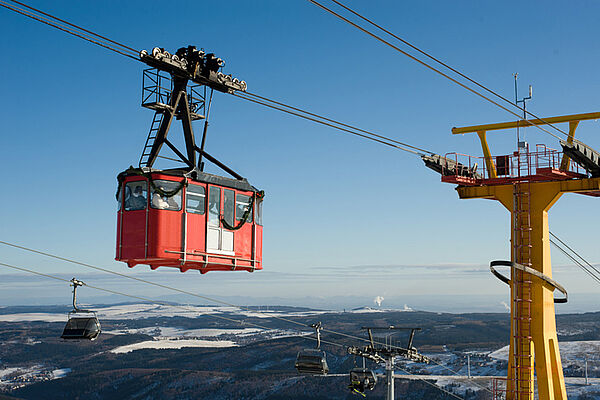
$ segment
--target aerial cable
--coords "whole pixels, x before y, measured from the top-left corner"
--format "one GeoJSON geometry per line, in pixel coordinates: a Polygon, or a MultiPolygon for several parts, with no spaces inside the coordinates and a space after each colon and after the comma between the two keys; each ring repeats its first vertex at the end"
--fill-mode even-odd
{"type": "MultiPolygon", "coordinates": [[[[91,39],[88,34],[73,31],[64,25],[53,21],[40,15],[37,15],[24,9],[8,4],[5,0],[0,0],[0,6],[27,17],[55,28],[64,32],[82,39],[94,44],[135,60],[139,61],[138,57],[127,53],[123,50],[118,49],[106,43],[104,43],[99,39],[91,39]]],[[[95,34],[95,36],[102,37],[102,36],[95,34]]],[[[52,17],[57,19],[56,17],[52,17]]]]}
{"type": "MultiPolygon", "coordinates": [[[[224,305],[238,309],[242,311],[251,312],[267,316],[271,318],[297,325],[298,326],[306,327],[305,323],[300,322],[284,317],[272,315],[241,306],[218,299],[177,288],[121,273],[104,268],[82,262],[26,247],[4,241],[0,241],[1,244],[33,253],[41,255],[62,261],[82,266],[136,281],[165,289],[170,290],[212,302],[212,303],[224,305]]],[[[335,331],[326,329],[322,329],[322,331],[328,333],[352,339],[370,343],[369,339],[364,338],[335,331]]],[[[384,344],[382,343],[375,342],[379,344],[384,344]]]]}
{"type": "Polygon", "coordinates": [[[89,30],[52,15],[41,10],[37,9],[19,1],[15,0],[8,0],[14,3],[18,4],[29,9],[52,19],[56,20],[82,31],[114,44],[132,52],[134,54],[138,55],[138,50],[118,42],[89,30]]]}
{"type": "MultiPolygon", "coordinates": [[[[86,283],[86,287],[113,294],[131,298],[155,305],[178,308],[188,312],[199,312],[188,306],[174,304],[139,296],[91,285],[86,283]]],[[[247,325],[263,329],[267,331],[275,329],[273,328],[247,321],[230,318],[214,314],[199,314],[203,316],[207,316],[236,323],[242,325],[247,325]]],[[[0,262],[0,266],[2,266],[21,271],[69,283],[72,281],[52,275],[43,273],[29,269],[0,262]]],[[[341,347],[347,347],[344,345],[339,343],[321,340],[321,342],[331,345],[341,347]]],[[[298,335],[302,338],[316,341],[317,339],[310,336],[298,335]]]]}
{"type": "Polygon", "coordinates": [[[298,112],[285,109],[285,108],[270,104],[265,102],[241,95],[241,92],[236,92],[232,94],[236,97],[261,105],[280,111],[305,119],[354,135],[367,139],[404,151],[417,155],[423,155],[422,153],[396,144],[367,135],[345,128],[342,126],[337,126],[331,123],[314,118],[307,115],[304,115],[298,112]]]}
{"type": "MultiPolygon", "coordinates": [[[[144,301],[148,303],[163,306],[178,308],[187,311],[196,311],[188,307],[176,304],[172,304],[151,299],[144,297],[129,294],[88,284],[86,284],[86,287],[109,293],[144,301]]],[[[16,270],[33,274],[68,283],[72,281],[52,275],[43,273],[29,269],[0,262],[0,266],[2,266],[16,270]]],[[[269,327],[255,323],[237,320],[213,314],[201,314],[204,315],[241,324],[260,328],[268,331],[274,329],[269,327]]],[[[348,346],[340,343],[328,341],[321,339],[320,342],[333,346],[345,348],[348,346]]],[[[417,378],[457,398],[463,399],[430,382],[425,381],[425,379],[419,377],[417,378]]],[[[311,336],[307,336],[299,335],[298,337],[308,340],[316,341],[318,339],[311,336]]],[[[401,370],[407,373],[410,372],[398,367],[401,370]]]]}
{"type": "MultiPolygon", "coordinates": [[[[9,4],[4,0],[0,0],[0,6],[65,32],[140,62],[138,52],[131,47],[103,36],[92,31],[15,0],[8,0],[25,7],[42,15],[39,15],[21,8],[9,4]],[[77,32],[64,25],[66,24],[81,31],[77,32]],[[122,47],[117,49],[109,43],[122,47]]],[[[434,154],[436,153],[389,138],[325,117],[273,100],[251,93],[246,94],[288,108],[298,112],[293,112],[268,104],[238,95],[245,92],[233,93],[237,97],[306,119],[352,134],[384,144],[405,151],[418,155],[423,155],[422,153],[434,154]],[[303,113],[315,117],[311,118],[299,113],[303,113]],[[367,133],[368,137],[357,132],[367,133]],[[318,117],[321,121],[314,119],[318,117]],[[325,121],[331,122],[331,124],[324,122],[325,121]],[[383,139],[378,141],[376,138],[383,139]],[[413,151],[409,149],[418,150],[413,151]]]]}
{"type": "Polygon", "coordinates": [[[598,274],[600,274],[600,270],[599,270],[586,260],[578,253],[573,249],[569,246],[562,240],[553,233],[550,230],[550,235],[556,239],[569,250],[585,263],[598,274]]]}
{"type": "MultiPolygon", "coordinates": [[[[33,253],[56,259],[62,261],[86,267],[107,273],[166,289],[210,301],[211,302],[236,308],[242,311],[251,312],[299,326],[306,327],[305,323],[299,322],[291,319],[265,313],[224,301],[184,290],[124,274],[93,265],[33,249],[0,240],[1,244],[33,253]]],[[[370,343],[369,339],[336,331],[323,328],[323,332],[364,342],[370,343]]],[[[430,360],[434,363],[456,374],[456,371],[434,360],[430,360]]],[[[222,319],[235,322],[244,323],[237,320],[222,317],[222,319]]],[[[375,341],[373,343],[384,345],[384,343],[375,341]]],[[[34,272],[39,275],[53,277],[40,273],[34,272]]],[[[401,348],[398,346],[390,345],[391,348],[401,348]]],[[[135,297],[142,300],[149,301],[146,299],[135,297]]],[[[31,272],[30,270],[22,269],[27,272],[31,272]]],[[[168,302],[161,305],[170,305],[168,302]]],[[[13,267],[8,265],[0,263],[2,265],[13,267]]],[[[488,390],[488,389],[482,386],[483,389],[488,390]]]]}
{"type": "Polygon", "coordinates": [[[243,94],[255,97],[268,102],[296,111],[321,119],[326,121],[373,136],[384,140],[404,146],[424,153],[435,154],[434,152],[402,142],[372,132],[328,118],[302,109],[267,98],[251,92],[245,91],[243,94]]]}
{"type": "Polygon", "coordinates": [[[600,272],[593,266],[555,235],[551,231],[550,234],[571,251],[574,255],[570,253],[558,243],[551,239],[548,241],[552,244],[566,256],[595,280],[600,284],[600,272]],[[578,260],[574,257],[576,256],[579,257],[585,263],[589,266],[589,268],[584,265],[578,260]],[[596,270],[596,273],[592,272],[596,270]]]}
{"type": "Polygon", "coordinates": [[[557,243],[551,239],[550,238],[550,243],[552,244],[566,256],[595,280],[599,283],[600,283],[600,278],[596,276],[593,272],[588,269],[582,264],[557,243]]]}
{"type": "Polygon", "coordinates": [[[406,40],[394,34],[394,33],[379,25],[370,19],[353,10],[337,0],[330,0],[333,2],[358,17],[398,40],[413,49],[448,69],[465,79],[506,102],[523,111],[528,115],[545,123],[549,126],[563,134],[568,135],[568,133],[541,118],[527,110],[520,107],[510,100],[491,89],[473,79],[437,58],[419,48],[406,40]]]}
{"type": "MultiPolygon", "coordinates": [[[[259,311],[251,310],[250,308],[241,306],[221,300],[191,292],[185,290],[154,282],[121,273],[93,265],[33,249],[3,241],[0,241],[1,244],[33,253],[56,259],[62,261],[82,266],[136,281],[150,285],[192,296],[218,304],[229,306],[238,309],[242,311],[253,312],[267,316],[271,318],[279,320],[300,326],[306,327],[306,324],[287,318],[267,314],[259,311]]],[[[368,339],[331,330],[321,329],[325,332],[365,342],[370,342],[368,339]]]]}
{"type": "MultiPolygon", "coordinates": [[[[521,115],[520,115],[481,93],[451,77],[447,74],[414,56],[403,50],[386,40],[362,27],[339,14],[323,5],[315,0],[307,0],[340,19],[379,41],[408,57],[414,61],[433,71],[456,84],[460,86],[479,97],[495,105],[505,111],[515,116],[521,120],[521,115]]],[[[543,131],[561,141],[560,137],[545,129],[539,125],[534,124],[532,121],[526,119],[522,121],[543,131]]],[[[561,130],[561,132],[568,136],[568,134],[561,130]]]]}
{"type": "MultiPolygon", "coordinates": [[[[429,385],[433,386],[437,388],[443,392],[458,399],[464,400],[463,399],[463,398],[435,384],[424,379],[419,378],[419,380],[421,380],[429,385]]],[[[419,376],[413,374],[409,371],[397,366],[394,366],[394,369],[398,368],[400,370],[404,372],[409,375],[415,376],[419,376]]],[[[475,385],[487,390],[487,391],[491,392],[490,390],[483,386],[470,381],[469,383],[475,384],[475,385]]]]}

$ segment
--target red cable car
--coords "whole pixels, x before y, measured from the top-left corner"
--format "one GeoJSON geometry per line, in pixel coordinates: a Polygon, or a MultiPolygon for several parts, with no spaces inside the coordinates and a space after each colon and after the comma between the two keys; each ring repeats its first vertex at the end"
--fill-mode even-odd
{"type": "Polygon", "coordinates": [[[205,108],[206,88],[215,89],[223,91],[245,90],[246,83],[230,79],[224,81],[221,73],[215,74],[222,63],[212,55],[190,47],[180,49],[173,57],[161,49],[154,49],[151,56],[142,51],[141,60],[156,68],[144,71],[142,106],[155,110],[155,116],[139,164],[139,168],[131,168],[119,174],[116,260],[126,262],[129,268],[142,263],[154,269],[162,266],[179,268],[183,272],[194,268],[200,272],[244,270],[251,272],[262,269],[262,201],[264,193],[249,184],[247,180],[203,150],[207,129],[207,117],[200,114],[205,108]],[[163,144],[167,144],[186,166],[182,168],[159,170],[152,168],[163,144]],[[182,121],[186,152],[185,156],[166,137],[174,117],[182,121]],[[205,118],[202,147],[195,146],[191,121],[205,118]],[[205,173],[203,157],[230,174],[232,178],[205,173]],[[171,80],[171,90],[165,91],[165,79],[171,80]],[[197,86],[188,88],[188,80],[196,82],[197,86]],[[170,78],[160,74],[161,70],[170,72],[170,78]],[[198,87],[203,87],[204,94],[200,96],[198,87]]]}
{"type": "Polygon", "coordinates": [[[188,179],[184,170],[155,171],[145,174],[137,168],[120,173],[119,207],[117,229],[117,260],[126,262],[130,268],[138,264],[150,265],[152,269],[162,266],[178,267],[182,272],[197,268],[200,272],[238,270],[254,271],[262,268],[262,193],[252,186],[245,180],[237,180],[204,173],[198,174],[195,179],[188,179]]]}

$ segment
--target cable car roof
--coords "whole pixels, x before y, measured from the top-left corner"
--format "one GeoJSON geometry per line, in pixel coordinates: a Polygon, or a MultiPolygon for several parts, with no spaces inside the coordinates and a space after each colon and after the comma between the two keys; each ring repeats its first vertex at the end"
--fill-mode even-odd
{"type": "Polygon", "coordinates": [[[212,174],[197,170],[190,171],[182,168],[178,168],[162,170],[150,168],[129,168],[119,174],[117,178],[120,183],[125,177],[137,175],[144,175],[150,173],[159,173],[165,175],[181,177],[187,177],[197,182],[201,182],[245,191],[256,192],[260,192],[260,190],[251,185],[245,178],[241,179],[235,179],[212,174]]]}

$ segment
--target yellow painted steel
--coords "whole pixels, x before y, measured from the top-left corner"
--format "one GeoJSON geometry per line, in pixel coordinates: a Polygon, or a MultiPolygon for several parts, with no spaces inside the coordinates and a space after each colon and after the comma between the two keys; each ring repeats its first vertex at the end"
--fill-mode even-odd
{"type": "MultiPolygon", "coordinates": [[[[568,144],[569,143],[573,143],[575,131],[579,123],[579,121],[570,121],[569,124],[569,135],[567,139],[568,144]]],[[[561,161],[560,170],[563,171],[568,171],[570,166],[570,158],[568,155],[564,154],[562,159],[561,161]]]]}
{"type": "Polygon", "coordinates": [[[486,131],[482,130],[477,132],[479,138],[481,143],[484,156],[487,170],[490,178],[497,178],[497,173],[495,164],[492,158],[488,144],[486,138],[486,131]]]}
{"type": "MultiPolygon", "coordinates": [[[[567,400],[556,330],[553,290],[538,278],[527,273],[524,279],[531,282],[531,308],[530,332],[523,327],[528,324],[516,323],[515,314],[519,305],[511,304],[511,337],[531,337],[530,341],[511,340],[507,390],[507,400],[533,400],[534,368],[537,376],[538,398],[546,400],[567,400]],[[516,381],[516,389],[514,382],[515,364],[514,345],[525,346],[520,348],[520,353],[526,355],[520,360],[521,380],[516,381]],[[526,371],[527,379],[523,379],[525,374],[522,370],[526,371]]],[[[529,216],[526,231],[531,244],[528,255],[531,267],[552,278],[548,220],[548,211],[565,192],[600,192],[600,178],[586,178],[574,180],[547,182],[525,182],[513,184],[465,187],[457,187],[460,199],[484,198],[498,200],[511,214],[512,227],[511,244],[514,248],[519,239],[515,236],[519,229],[519,224],[525,224],[524,220],[516,216],[526,207],[529,216]],[[514,200],[524,189],[519,185],[527,185],[527,207],[514,200]]],[[[522,255],[514,250],[510,259],[515,262],[523,263],[522,255]]],[[[511,298],[516,299],[515,287],[511,284],[511,298]]],[[[511,281],[516,282],[516,271],[511,272],[511,281]]]]}
{"type": "Polygon", "coordinates": [[[457,128],[457,127],[452,128],[452,133],[454,134],[475,133],[481,131],[487,131],[507,129],[521,127],[525,127],[535,125],[543,125],[566,122],[587,120],[594,119],[600,119],[600,112],[577,114],[529,120],[523,120],[508,122],[488,124],[464,127],[457,128]]]}

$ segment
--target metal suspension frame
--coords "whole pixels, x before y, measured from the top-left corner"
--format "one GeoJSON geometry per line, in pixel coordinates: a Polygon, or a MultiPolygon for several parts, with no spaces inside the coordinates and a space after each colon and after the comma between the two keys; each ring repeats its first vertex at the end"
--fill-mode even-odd
{"type": "Polygon", "coordinates": [[[90,312],[87,310],[83,310],[78,308],[76,302],[76,295],[77,287],[81,286],[85,286],[84,282],[80,281],[73,277],[70,281],[72,283],[69,285],[73,287],[73,312],[77,313],[78,312],[90,312]]]}
{"type": "Polygon", "coordinates": [[[203,159],[206,159],[236,179],[243,181],[243,177],[225,164],[205,151],[205,146],[208,124],[208,116],[212,100],[212,89],[233,94],[236,90],[245,91],[246,83],[218,71],[224,65],[224,61],[202,51],[197,50],[192,46],[178,50],[176,54],[172,55],[162,49],[154,48],[151,55],[144,50],[139,54],[141,61],[158,70],[155,79],[151,79],[151,84],[157,85],[155,89],[151,86],[143,85],[143,91],[149,91],[155,94],[159,101],[145,104],[145,97],[142,98],[142,106],[155,110],[156,112],[138,167],[152,168],[163,145],[166,144],[191,171],[203,171],[204,167],[203,159]],[[206,116],[198,115],[190,109],[190,99],[188,95],[188,82],[212,88],[207,108],[205,102],[206,96],[198,100],[203,103],[194,108],[204,108],[206,116]],[[181,120],[185,145],[184,152],[180,151],[167,137],[174,117],[181,120]],[[192,124],[192,120],[205,118],[205,121],[200,148],[196,144],[192,124]],[[161,77],[158,71],[165,71],[171,75],[171,89],[161,85],[161,77]],[[161,101],[168,99],[168,105],[161,101]],[[159,123],[158,127],[154,126],[159,123]]]}

